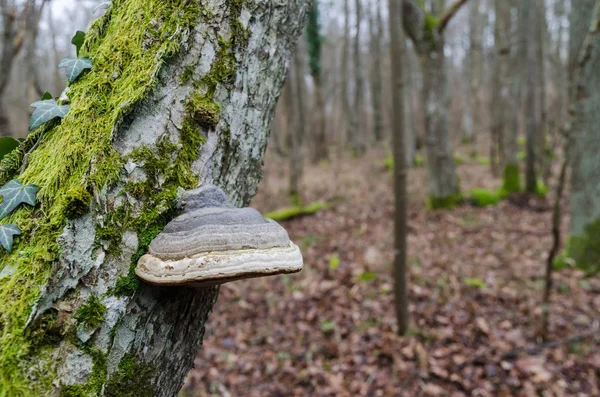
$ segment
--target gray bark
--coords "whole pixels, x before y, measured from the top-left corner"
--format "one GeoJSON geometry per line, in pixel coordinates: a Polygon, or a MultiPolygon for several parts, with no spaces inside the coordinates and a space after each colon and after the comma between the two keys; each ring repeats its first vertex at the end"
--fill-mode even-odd
{"type": "Polygon", "coordinates": [[[535,193],[537,189],[536,154],[536,137],[538,136],[540,127],[540,111],[538,89],[536,82],[538,70],[537,33],[539,20],[535,2],[528,0],[524,9],[523,18],[528,21],[527,38],[524,43],[526,49],[527,59],[526,67],[527,73],[526,88],[527,92],[526,97],[526,159],[525,188],[527,192],[535,193]]]}
{"type": "Polygon", "coordinates": [[[448,130],[448,122],[449,100],[447,74],[445,63],[443,29],[464,1],[455,2],[445,13],[441,12],[443,2],[435,1],[434,12],[441,13],[440,20],[439,24],[430,28],[426,28],[425,13],[413,0],[403,0],[403,24],[405,30],[413,42],[420,56],[423,76],[423,97],[425,113],[425,128],[430,201],[434,207],[452,205],[446,201],[455,198],[459,193],[458,181],[453,156],[453,152],[448,130]]]}
{"type": "Polygon", "coordinates": [[[382,51],[383,29],[383,25],[381,13],[381,4],[380,0],[375,1],[376,12],[373,14],[371,6],[369,25],[370,29],[371,73],[371,82],[373,125],[373,134],[376,142],[380,142],[383,138],[382,89],[382,69],[381,64],[383,55],[382,51]]]}
{"type": "Polygon", "coordinates": [[[395,281],[394,285],[396,314],[398,325],[398,334],[403,335],[408,331],[409,325],[408,295],[407,282],[407,183],[407,166],[405,161],[405,140],[403,74],[403,55],[405,51],[403,32],[401,28],[402,14],[402,8],[396,0],[389,0],[390,28],[390,50],[392,70],[392,86],[393,122],[392,135],[394,162],[395,223],[394,277],[395,281]]]}
{"type": "Polygon", "coordinates": [[[304,77],[303,58],[299,47],[294,54],[293,82],[294,118],[294,127],[291,132],[290,147],[290,181],[289,194],[292,204],[297,205],[301,205],[301,190],[300,185],[303,172],[303,138],[305,133],[304,96],[304,77]]]}
{"type": "Polygon", "coordinates": [[[361,62],[362,53],[361,52],[361,35],[362,7],[361,0],[355,0],[355,33],[353,51],[354,81],[355,85],[353,95],[353,111],[349,114],[351,126],[350,145],[351,149],[355,155],[361,155],[365,150],[364,137],[362,133],[362,116],[364,99],[363,86],[363,72],[361,62]]]}
{"type": "MultiPolygon", "coordinates": [[[[127,183],[147,180],[146,170],[139,164],[131,163],[122,168],[117,186],[107,190],[98,186],[89,213],[67,223],[59,241],[60,261],[52,264],[52,273],[30,313],[28,324],[19,330],[24,333],[36,329],[50,311],[58,311],[58,316],[71,325],[73,314],[92,296],[98,297],[106,309],[102,322],[93,328],[79,327],[74,335],[65,335],[55,344],[26,352],[17,363],[0,361],[0,373],[11,364],[27,373],[26,390],[15,391],[0,378],[0,395],[57,395],[66,388],[86,384],[96,372],[90,350],[82,347],[84,343],[106,359],[106,373],[102,379],[104,395],[148,395],[170,397],[177,395],[202,341],[205,323],[218,294],[218,287],[192,289],[176,288],[159,288],[142,284],[132,296],[115,296],[110,293],[120,275],[127,274],[132,257],[140,244],[140,230],[127,230],[117,238],[118,246],[107,250],[105,244],[96,244],[97,233],[116,211],[124,208],[128,216],[135,216],[145,204],[144,199],[119,194],[127,183]],[[133,360],[140,370],[136,375],[144,388],[118,392],[110,381],[118,381],[120,365],[126,360],[133,360]],[[45,377],[55,374],[50,384],[45,377]]],[[[271,121],[295,41],[302,29],[309,0],[276,1],[248,0],[243,3],[238,23],[247,30],[248,44],[234,48],[235,70],[231,86],[218,85],[213,99],[220,106],[220,121],[212,128],[203,128],[206,140],[191,168],[200,183],[213,182],[224,189],[233,203],[239,206],[247,205],[254,195],[262,174],[261,167],[271,121]]],[[[144,101],[135,104],[123,122],[115,122],[111,144],[123,157],[143,145],[154,150],[161,141],[179,142],[184,120],[188,116],[184,104],[193,92],[192,82],[181,83],[181,75],[191,70],[198,81],[209,73],[222,43],[220,39],[235,34],[230,26],[233,2],[213,0],[200,3],[204,11],[190,31],[178,30],[181,35],[179,54],[160,68],[156,86],[144,101]]],[[[6,302],[0,302],[0,331],[5,323],[4,312],[10,309],[6,302]]],[[[0,281],[12,282],[11,277],[20,277],[17,269],[16,274],[0,281]]],[[[8,265],[0,261],[0,269],[8,265]]],[[[107,25],[116,23],[108,18],[107,25]]],[[[70,170],[57,170],[66,174],[70,170]]]]}
{"type": "Polygon", "coordinates": [[[572,4],[571,22],[570,26],[571,34],[569,66],[573,77],[571,92],[573,114],[572,135],[574,140],[571,191],[571,209],[572,213],[570,231],[569,254],[576,259],[577,263],[589,271],[599,271],[600,256],[598,252],[598,225],[600,225],[600,202],[597,195],[600,190],[600,127],[600,73],[600,15],[596,13],[590,29],[590,18],[600,5],[596,0],[578,0],[572,4]],[[582,52],[582,47],[588,49],[582,52]]]}
{"type": "Polygon", "coordinates": [[[484,129],[483,122],[483,94],[482,89],[484,81],[484,57],[483,53],[484,49],[483,45],[484,31],[484,19],[481,10],[481,0],[472,0],[471,8],[470,45],[470,91],[471,95],[470,100],[470,107],[472,114],[472,135],[470,138],[472,146],[472,154],[475,155],[477,151],[477,135],[481,133],[484,129]]]}

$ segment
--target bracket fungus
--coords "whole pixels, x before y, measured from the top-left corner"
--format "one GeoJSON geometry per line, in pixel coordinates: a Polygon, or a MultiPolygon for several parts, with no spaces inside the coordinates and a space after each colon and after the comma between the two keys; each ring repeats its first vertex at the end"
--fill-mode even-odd
{"type": "Polygon", "coordinates": [[[265,218],[253,208],[237,208],[229,202],[224,191],[211,184],[203,187],[185,192],[182,197],[183,213],[168,223],[162,232],[151,242],[148,253],[139,259],[136,269],[136,275],[145,281],[152,284],[166,286],[203,286],[219,284],[240,279],[298,272],[302,270],[303,262],[300,250],[289,238],[285,229],[275,222],[265,218]]]}

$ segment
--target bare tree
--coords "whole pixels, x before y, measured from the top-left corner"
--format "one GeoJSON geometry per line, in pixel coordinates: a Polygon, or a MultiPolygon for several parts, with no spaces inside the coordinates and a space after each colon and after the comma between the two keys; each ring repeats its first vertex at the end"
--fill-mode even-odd
{"type": "Polygon", "coordinates": [[[460,190],[453,157],[453,152],[448,130],[448,90],[447,71],[445,65],[444,42],[444,31],[451,19],[466,2],[466,0],[459,0],[443,11],[444,0],[433,0],[432,14],[428,14],[419,6],[415,0],[403,0],[403,24],[406,32],[413,42],[416,50],[420,54],[423,76],[423,107],[425,111],[425,123],[429,185],[429,199],[431,207],[436,208],[453,207],[460,198],[460,190]]]}
{"type": "Polygon", "coordinates": [[[589,272],[600,271],[599,233],[600,227],[600,203],[597,192],[600,187],[600,128],[599,110],[600,106],[600,43],[600,6],[596,0],[578,0],[572,3],[570,56],[569,66],[573,79],[571,91],[576,90],[575,100],[569,108],[574,112],[572,127],[574,143],[572,158],[571,207],[571,221],[568,254],[576,261],[578,266],[589,272]],[[579,65],[584,65],[578,74],[574,74],[579,65]],[[590,26],[590,15],[595,16],[590,26]]]}
{"type": "Polygon", "coordinates": [[[369,7],[370,11],[369,25],[370,29],[370,44],[371,88],[373,123],[373,133],[375,141],[379,142],[383,139],[382,88],[382,70],[381,63],[383,55],[382,41],[383,39],[383,25],[381,13],[381,0],[375,0],[374,4],[376,11],[373,13],[373,7],[369,7]]]}
{"type": "Polygon", "coordinates": [[[402,15],[403,10],[398,1],[394,0],[389,0],[390,30],[390,51],[392,70],[392,103],[393,107],[392,116],[393,124],[392,135],[394,162],[395,221],[395,238],[394,267],[396,315],[398,324],[398,334],[403,335],[408,331],[409,325],[408,297],[407,288],[407,265],[406,261],[407,241],[407,168],[405,157],[403,78],[403,53],[404,45],[403,31],[401,27],[402,15]]]}
{"type": "Polygon", "coordinates": [[[526,121],[526,180],[525,187],[527,192],[532,193],[536,193],[537,189],[536,155],[536,142],[540,127],[539,106],[539,97],[535,94],[538,92],[536,84],[538,69],[538,64],[537,59],[538,55],[537,48],[539,14],[536,9],[536,5],[534,1],[528,0],[523,9],[523,19],[528,21],[527,37],[523,44],[526,50],[527,58],[526,69],[527,73],[526,86],[526,105],[525,109],[526,121]]]}

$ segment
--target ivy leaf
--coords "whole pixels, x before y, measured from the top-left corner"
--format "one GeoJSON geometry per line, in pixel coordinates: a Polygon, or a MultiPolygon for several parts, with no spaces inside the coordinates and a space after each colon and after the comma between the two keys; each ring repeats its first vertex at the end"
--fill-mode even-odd
{"type": "Polygon", "coordinates": [[[71,41],[72,44],[76,46],[76,55],[79,56],[79,51],[83,44],[85,39],[86,33],[82,31],[77,31],[75,35],[73,37],[71,41]]]}
{"type": "Polygon", "coordinates": [[[30,131],[38,127],[48,121],[59,116],[62,120],[69,110],[69,106],[65,105],[59,106],[55,99],[51,99],[49,100],[37,101],[29,106],[36,108],[35,109],[31,117],[29,128],[30,131]]]}
{"type": "Polygon", "coordinates": [[[42,102],[44,100],[48,100],[53,98],[50,92],[45,92],[41,98],[42,102]]]}
{"type": "Polygon", "coordinates": [[[2,160],[5,156],[6,155],[11,152],[18,147],[19,147],[19,142],[16,140],[10,137],[0,137],[0,160],[2,160]]]}
{"type": "Polygon", "coordinates": [[[3,198],[2,203],[0,203],[0,219],[3,219],[22,203],[28,204],[32,206],[36,206],[36,195],[39,189],[39,187],[35,185],[30,185],[24,186],[17,180],[12,180],[0,189],[0,194],[3,198]]]}
{"type": "Polygon", "coordinates": [[[0,243],[6,251],[11,252],[13,244],[13,239],[15,235],[20,235],[21,231],[16,225],[12,224],[4,224],[0,226],[0,243]]]}
{"type": "Polygon", "coordinates": [[[112,5],[113,4],[109,1],[102,3],[98,5],[98,6],[93,9],[93,14],[95,14],[98,10],[103,9],[107,9],[111,7],[112,5]]]}
{"type": "Polygon", "coordinates": [[[65,68],[66,72],[66,77],[70,83],[74,82],[81,74],[85,69],[92,69],[92,63],[91,59],[87,57],[77,58],[70,57],[66,57],[59,63],[59,68],[65,68]]]}

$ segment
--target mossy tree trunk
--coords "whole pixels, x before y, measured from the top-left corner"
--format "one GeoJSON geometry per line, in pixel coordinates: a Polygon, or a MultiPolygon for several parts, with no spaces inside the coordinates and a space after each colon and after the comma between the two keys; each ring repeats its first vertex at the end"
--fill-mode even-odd
{"type": "Polygon", "coordinates": [[[520,176],[518,160],[518,126],[519,110],[518,101],[519,73],[514,73],[520,66],[518,50],[514,43],[513,36],[513,28],[511,12],[513,8],[512,2],[506,1],[494,2],[496,18],[495,27],[495,37],[497,41],[495,45],[496,60],[494,68],[495,76],[494,96],[492,113],[494,120],[494,127],[498,141],[503,142],[498,146],[503,150],[500,156],[503,175],[503,190],[508,193],[520,191],[520,176]]]}
{"type": "Polygon", "coordinates": [[[446,11],[442,12],[443,1],[435,1],[432,15],[427,13],[413,0],[403,0],[403,20],[404,28],[414,44],[416,51],[420,55],[423,75],[423,97],[425,113],[425,125],[430,205],[434,208],[446,208],[453,207],[460,198],[460,190],[453,157],[453,152],[448,129],[449,96],[448,91],[447,71],[445,66],[444,43],[443,32],[449,21],[466,1],[460,0],[449,7],[446,11]]]}
{"type": "Polygon", "coordinates": [[[600,73],[600,22],[598,13],[594,12],[599,5],[596,0],[579,0],[572,4],[571,22],[570,65],[571,72],[578,69],[577,64],[583,64],[584,68],[576,74],[572,90],[576,90],[576,101],[571,107],[574,111],[572,134],[574,142],[572,162],[571,208],[572,212],[568,252],[576,261],[579,266],[589,272],[600,272],[600,202],[599,198],[600,186],[600,122],[600,73]],[[591,41],[587,47],[590,51],[585,58],[581,59],[581,49],[586,38],[591,41]],[[594,34],[588,34],[591,24],[594,34]],[[596,20],[589,23],[592,14],[596,20]]]}
{"type": "Polygon", "coordinates": [[[31,135],[21,148],[7,156],[0,166],[0,183],[18,177],[22,183],[39,185],[37,208],[21,208],[7,219],[22,229],[12,253],[0,252],[0,396],[174,396],[180,388],[201,343],[207,318],[218,293],[218,288],[158,288],[140,283],[132,272],[139,257],[176,212],[176,201],[181,191],[211,181],[223,188],[236,205],[247,205],[256,191],[270,124],[295,41],[299,35],[310,0],[277,1],[273,0],[112,0],[112,7],[89,28],[82,54],[91,58],[95,67],[70,87],[71,110],[61,122],[49,123],[31,135]],[[23,156],[39,139],[40,145],[31,153],[26,171],[19,176],[23,156]]]}

